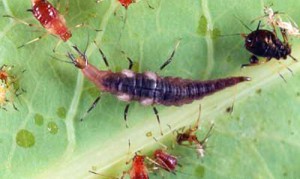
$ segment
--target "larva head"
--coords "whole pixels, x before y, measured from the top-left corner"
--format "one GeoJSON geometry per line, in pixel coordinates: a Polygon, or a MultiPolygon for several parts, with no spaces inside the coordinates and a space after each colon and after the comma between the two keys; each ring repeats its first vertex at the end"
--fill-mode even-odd
{"type": "Polygon", "coordinates": [[[74,49],[78,52],[79,56],[80,57],[75,58],[73,54],[69,53],[68,52],[68,57],[70,58],[72,62],[77,68],[84,69],[88,64],[87,58],[86,57],[85,52],[83,53],[76,47],[78,46],[73,46],[74,49]]]}

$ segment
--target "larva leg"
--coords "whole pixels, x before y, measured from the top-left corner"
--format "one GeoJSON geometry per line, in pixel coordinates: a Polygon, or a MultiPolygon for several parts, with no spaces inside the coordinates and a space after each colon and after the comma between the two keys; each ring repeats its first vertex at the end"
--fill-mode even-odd
{"type": "Polygon", "coordinates": [[[98,96],[92,104],[89,109],[88,109],[80,120],[80,121],[84,121],[83,120],[89,112],[90,112],[95,108],[99,101],[101,97],[102,96],[98,96]]]}
{"type": "Polygon", "coordinates": [[[128,63],[129,61],[129,65],[128,69],[131,70],[132,70],[133,65],[133,61],[128,57],[127,56],[128,63]]]}
{"type": "Polygon", "coordinates": [[[128,109],[129,111],[130,104],[127,104],[124,110],[124,118],[126,125],[127,129],[128,127],[127,119],[128,109]]]}
{"type": "Polygon", "coordinates": [[[180,39],[176,44],[176,45],[172,53],[171,52],[171,56],[161,65],[160,70],[164,69],[167,65],[171,63],[172,60],[178,47],[180,43],[180,39]]]}
{"type": "Polygon", "coordinates": [[[95,40],[94,43],[97,47],[98,48],[98,52],[99,51],[106,66],[107,67],[109,68],[109,64],[108,63],[107,58],[104,53],[97,44],[95,40]]]}
{"type": "Polygon", "coordinates": [[[160,119],[158,113],[158,109],[157,111],[156,107],[153,106],[153,110],[156,116],[158,124],[159,124],[161,135],[163,135],[162,128],[161,129],[160,119]]]}

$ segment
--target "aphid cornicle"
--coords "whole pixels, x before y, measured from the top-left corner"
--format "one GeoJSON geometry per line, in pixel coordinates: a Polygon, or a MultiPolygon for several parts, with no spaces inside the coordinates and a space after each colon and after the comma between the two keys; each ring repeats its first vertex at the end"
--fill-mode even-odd
{"type": "MultiPolygon", "coordinates": [[[[81,70],[85,77],[95,84],[101,91],[110,93],[117,96],[118,99],[126,102],[137,101],[143,105],[152,105],[158,121],[159,122],[158,112],[154,106],[155,105],[159,105],[172,106],[170,105],[178,106],[189,103],[195,100],[203,98],[205,96],[210,95],[218,91],[245,81],[250,81],[249,77],[240,76],[206,81],[196,81],[174,77],[159,77],[156,73],[152,72],[136,73],[127,69],[120,72],[116,72],[99,70],[95,67],[88,63],[85,53],[80,52],[78,48],[74,45],[74,49],[79,53],[79,57],[75,58],[74,55],[69,53],[68,55],[74,65],[81,70]]],[[[174,50],[170,58],[159,68],[162,69],[168,64],[169,64],[176,50],[174,50]]],[[[125,107],[124,116],[125,121],[126,117],[129,105],[129,104],[125,107]]],[[[99,100],[99,96],[93,104],[91,108],[89,108],[88,112],[92,109],[99,100]]],[[[105,56],[102,58],[106,60],[105,56]]]]}
{"type": "Polygon", "coordinates": [[[274,32],[264,29],[259,29],[260,23],[259,21],[259,23],[256,30],[251,32],[250,34],[242,34],[242,35],[245,39],[245,48],[250,52],[253,54],[250,59],[250,64],[243,64],[242,67],[248,66],[257,65],[259,62],[256,56],[265,57],[266,57],[266,61],[270,61],[273,57],[274,58],[278,60],[287,58],[287,56],[291,57],[293,60],[298,61],[291,54],[291,47],[289,43],[288,42],[288,38],[286,33],[284,29],[280,28],[281,33],[283,37],[283,43],[277,36],[277,34],[275,34],[276,30],[274,28],[274,32]]]}

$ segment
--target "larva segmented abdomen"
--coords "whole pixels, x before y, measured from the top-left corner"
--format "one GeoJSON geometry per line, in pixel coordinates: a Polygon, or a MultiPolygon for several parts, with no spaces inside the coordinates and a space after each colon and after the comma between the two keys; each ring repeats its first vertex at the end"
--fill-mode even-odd
{"type": "Polygon", "coordinates": [[[127,101],[139,101],[141,104],[146,105],[159,104],[167,106],[173,105],[178,106],[185,104],[190,103],[195,100],[200,99],[215,92],[219,91],[223,89],[234,85],[238,83],[251,80],[249,77],[233,77],[221,79],[206,81],[196,81],[179,78],[169,77],[160,77],[155,74],[151,72],[139,73],[135,73],[129,70],[125,70],[121,73],[111,73],[105,76],[101,81],[105,91],[109,92],[116,95],[120,100],[127,101]]]}

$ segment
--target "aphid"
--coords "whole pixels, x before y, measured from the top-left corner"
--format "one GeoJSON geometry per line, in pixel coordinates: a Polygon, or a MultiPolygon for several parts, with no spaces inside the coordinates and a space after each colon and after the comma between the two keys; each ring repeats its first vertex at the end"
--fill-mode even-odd
{"type": "Polygon", "coordinates": [[[6,68],[8,67],[5,65],[4,65],[0,67],[0,79],[3,83],[4,82],[5,85],[8,86],[8,79],[9,75],[6,68]]]}
{"type": "Polygon", "coordinates": [[[211,126],[205,137],[201,140],[199,140],[196,134],[197,130],[198,130],[200,121],[201,107],[199,107],[199,115],[194,127],[188,129],[186,132],[182,133],[178,133],[176,137],[176,141],[179,145],[183,145],[184,142],[188,142],[190,146],[191,145],[194,145],[196,149],[198,156],[202,157],[206,156],[205,155],[206,144],[213,128],[213,123],[211,126]]]}
{"type": "Polygon", "coordinates": [[[172,172],[174,175],[176,170],[177,166],[181,166],[182,165],[178,164],[178,161],[176,156],[172,155],[167,152],[168,148],[168,147],[160,142],[154,137],[153,138],[157,143],[163,147],[163,149],[156,149],[153,153],[153,161],[152,159],[148,159],[157,167],[152,168],[154,169],[158,169],[161,168],[169,172],[172,172]]]}
{"type": "MultiPolygon", "coordinates": [[[[134,158],[132,160],[132,164],[131,168],[127,171],[124,171],[121,177],[121,179],[124,179],[127,173],[130,177],[130,179],[149,179],[148,171],[147,167],[145,163],[145,156],[141,155],[135,154],[134,158]]],[[[93,171],[88,171],[91,173],[105,177],[109,177],[95,172],[93,171]]],[[[110,177],[108,178],[119,179],[116,177],[110,177]]]]}
{"type": "Polygon", "coordinates": [[[160,167],[169,172],[171,172],[175,174],[176,167],[178,166],[178,162],[177,157],[174,156],[161,149],[158,149],[154,151],[154,155],[153,153],[155,163],[157,163],[159,167],[160,167]]]}
{"type": "Polygon", "coordinates": [[[32,12],[34,16],[47,31],[51,34],[55,35],[59,37],[64,41],[67,41],[72,35],[66,24],[66,22],[64,18],[53,5],[46,0],[32,0],[32,9],[28,10],[32,12]]]}
{"type": "MultiPolygon", "coordinates": [[[[130,70],[126,69],[121,72],[116,72],[99,70],[95,67],[88,63],[86,55],[79,50],[75,45],[74,48],[78,53],[79,57],[75,58],[73,54],[68,53],[68,56],[74,65],[81,70],[85,77],[95,84],[101,91],[110,93],[117,96],[119,100],[127,102],[133,101],[137,101],[143,105],[149,105],[153,106],[153,109],[159,123],[159,120],[158,112],[154,105],[176,106],[180,106],[184,104],[190,103],[195,100],[203,98],[205,96],[210,95],[225,88],[232,86],[245,81],[249,81],[251,78],[242,76],[206,81],[195,81],[187,79],[183,79],[174,77],[159,77],[156,73],[152,72],[136,73],[130,70]]],[[[170,63],[173,56],[174,56],[175,50],[174,50],[171,56],[160,68],[162,70],[166,65],[170,63]]],[[[126,120],[129,104],[126,105],[124,113],[124,119],[126,120]]],[[[93,108],[100,98],[99,96],[90,108],[86,114],[93,108]]],[[[128,58],[130,62],[130,67],[132,67],[132,61],[128,58]]],[[[103,55],[103,59],[107,58],[103,55]]]]}
{"type": "Polygon", "coordinates": [[[253,54],[250,59],[249,64],[243,64],[242,67],[249,66],[251,66],[259,64],[259,60],[256,56],[266,57],[267,62],[274,58],[278,60],[287,58],[287,56],[291,57],[294,61],[298,60],[292,56],[291,53],[291,49],[285,30],[280,28],[282,36],[283,36],[283,43],[277,36],[277,34],[265,29],[259,29],[260,25],[260,21],[259,23],[256,30],[251,32],[250,34],[242,34],[242,35],[245,39],[245,48],[250,52],[253,54]]]}
{"type": "Polygon", "coordinates": [[[124,178],[126,173],[128,173],[130,177],[130,179],[147,179],[149,178],[148,174],[148,170],[145,164],[144,159],[145,161],[145,156],[140,155],[136,154],[133,159],[132,162],[132,166],[130,170],[126,172],[124,172],[121,178],[122,179],[124,178]]]}
{"type": "MultiPolygon", "coordinates": [[[[32,4],[32,8],[27,10],[31,12],[32,12],[33,15],[47,31],[50,34],[54,35],[58,37],[65,42],[66,41],[70,38],[71,38],[72,34],[70,30],[68,28],[66,24],[65,18],[59,12],[51,3],[46,0],[31,0],[32,4]]],[[[46,36],[47,34],[43,35],[30,41],[18,47],[19,48],[39,40],[46,36]]],[[[22,20],[20,20],[12,16],[8,15],[4,15],[4,17],[7,17],[15,19],[20,22],[26,25],[31,26],[35,26],[34,24],[30,24],[22,20]]]]}

